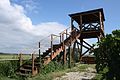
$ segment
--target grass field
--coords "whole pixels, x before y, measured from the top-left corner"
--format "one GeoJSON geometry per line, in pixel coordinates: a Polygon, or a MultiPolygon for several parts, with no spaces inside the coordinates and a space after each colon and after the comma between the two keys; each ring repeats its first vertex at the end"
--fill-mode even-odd
{"type": "MultiPolygon", "coordinates": [[[[0,60],[4,60],[7,59],[5,60],[14,59],[19,59],[19,54],[0,54],[0,60]]],[[[31,54],[22,54],[23,59],[30,59],[32,57],[31,54]]]]}

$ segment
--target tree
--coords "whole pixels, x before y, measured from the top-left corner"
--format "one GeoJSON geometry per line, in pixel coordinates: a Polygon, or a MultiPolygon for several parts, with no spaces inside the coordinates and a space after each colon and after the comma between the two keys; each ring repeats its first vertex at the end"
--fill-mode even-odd
{"type": "Polygon", "coordinates": [[[94,50],[94,53],[96,57],[96,69],[98,73],[99,73],[105,69],[106,68],[107,70],[108,71],[103,74],[103,79],[110,80],[120,80],[120,30],[116,30],[111,33],[113,34],[107,34],[106,37],[101,40],[98,44],[99,47],[94,50]]]}

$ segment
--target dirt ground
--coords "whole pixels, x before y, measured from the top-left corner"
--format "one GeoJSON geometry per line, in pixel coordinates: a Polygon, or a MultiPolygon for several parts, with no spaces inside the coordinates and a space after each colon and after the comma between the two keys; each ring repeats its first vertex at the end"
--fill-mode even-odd
{"type": "Polygon", "coordinates": [[[95,77],[96,73],[95,69],[89,67],[84,71],[86,72],[71,72],[67,73],[63,76],[55,78],[54,80],[90,80],[95,77]]]}

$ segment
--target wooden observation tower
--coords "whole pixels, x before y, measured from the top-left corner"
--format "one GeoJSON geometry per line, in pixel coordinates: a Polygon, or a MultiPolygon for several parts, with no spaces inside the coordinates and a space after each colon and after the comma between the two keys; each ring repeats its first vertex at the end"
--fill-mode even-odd
{"type": "MultiPolygon", "coordinates": [[[[31,73],[33,77],[34,76],[39,73],[40,70],[42,65],[44,65],[44,66],[50,63],[50,62],[55,60],[59,62],[60,61],[64,63],[62,64],[66,64],[67,61],[70,67],[71,63],[75,63],[76,59],[76,52],[77,54],[77,60],[80,61],[81,61],[82,57],[87,53],[94,49],[94,45],[92,45],[84,39],[98,38],[97,39],[99,43],[99,40],[104,37],[104,23],[103,23],[105,20],[104,16],[103,9],[95,9],[97,10],[92,10],[84,12],[82,12],[68,15],[71,17],[71,29],[69,28],[66,29],[58,35],[57,36],[59,39],[59,43],[55,44],[54,42],[53,44],[53,37],[57,35],[50,35],[51,39],[50,38],[50,43],[51,43],[49,47],[43,52],[42,53],[44,54],[40,54],[41,49],[40,44],[42,42],[39,42],[39,56],[36,56],[35,58],[35,52],[32,53],[32,58],[25,62],[26,63],[20,64],[20,66],[17,70],[17,74],[20,75],[25,76],[29,76],[31,73]],[[87,50],[84,50],[85,49],[87,50]]],[[[20,56],[20,63],[22,63],[22,56],[20,56]]],[[[48,43],[48,37],[46,42],[43,43],[48,43]]]]}
{"type": "MultiPolygon", "coordinates": [[[[78,39],[79,39],[79,41],[75,40],[77,41],[73,44],[75,45],[77,44],[78,46],[79,44],[78,49],[80,49],[79,53],[80,53],[80,60],[81,58],[81,57],[91,50],[92,50],[94,46],[90,45],[91,44],[87,42],[83,39],[87,39],[96,38],[98,39],[98,43],[99,41],[103,36],[104,38],[104,22],[105,20],[103,10],[102,8],[98,9],[97,9],[84,12],[76,13],[68,15],[71,17],[71,29],[73,30],[75,26],[77,29],[78,29],[81,35],[80,36],[78,39]],[[83,51],[82,47],[83,49],[83,47],[87,49],[86,50],[84,53],[83,51]],[[79,47],[80,45],[80,48],[79,47]]],[[[75,49],[75,46],[74,47],[75,49]]]]}

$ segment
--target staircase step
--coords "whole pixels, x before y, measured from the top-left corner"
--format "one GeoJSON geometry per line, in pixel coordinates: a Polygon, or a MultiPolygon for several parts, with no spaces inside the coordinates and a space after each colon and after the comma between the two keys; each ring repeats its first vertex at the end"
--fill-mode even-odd
{"type": "Polygon", "coordinates": [[[21,66],[20,70],[25,71],[31,72],[33,70],[29,69],[26,69],[22,67],[21,66]]]}
{"type": "Polygon", "coordinates": [[[18,72],[15,73],[18,75],[25,76],[29,76],[29,74],[18,72]]]}
{"type": "Polygon", "coordinates": [[[57,50],[60,46],[60,44],[54,44],[53,46],[53,50],[56,51],[56,48],[57,50]]]}
{"type": "MultiPolygon", "coordinates": [[[[28,65],[26,64],[22,66],[26,69],[32,69],[32,65],[28,65]]],[[[33,67],[36,68],[36,66],[33,67]]]]}
{"type": "Polygon", "coordinates": [[[39,65],[40,67],[40,63],[39,62],[35,62],[34,65],[38,67],[39,65]]]}
{"type": "Polygon", "coordinates": [[[47,52],[43,52],[42,58],[43,58],[48,55],[50,54],[47,52]]]}
{"type": "Polygon", "coordinates": [[[46,59],[51,56],[45,56],[44,59],[46,59]]]}
{"type": "Polygon", "coordinates": [[[48,48],[48,50],[44,51],[50,53],[51,52],[51,48],[48,48]]]}
{"type": "Polygon", "coordinates": [[[54,43],[53,48],[57,48],[61,45],[59,44],[55,44],[54,43]]]}

